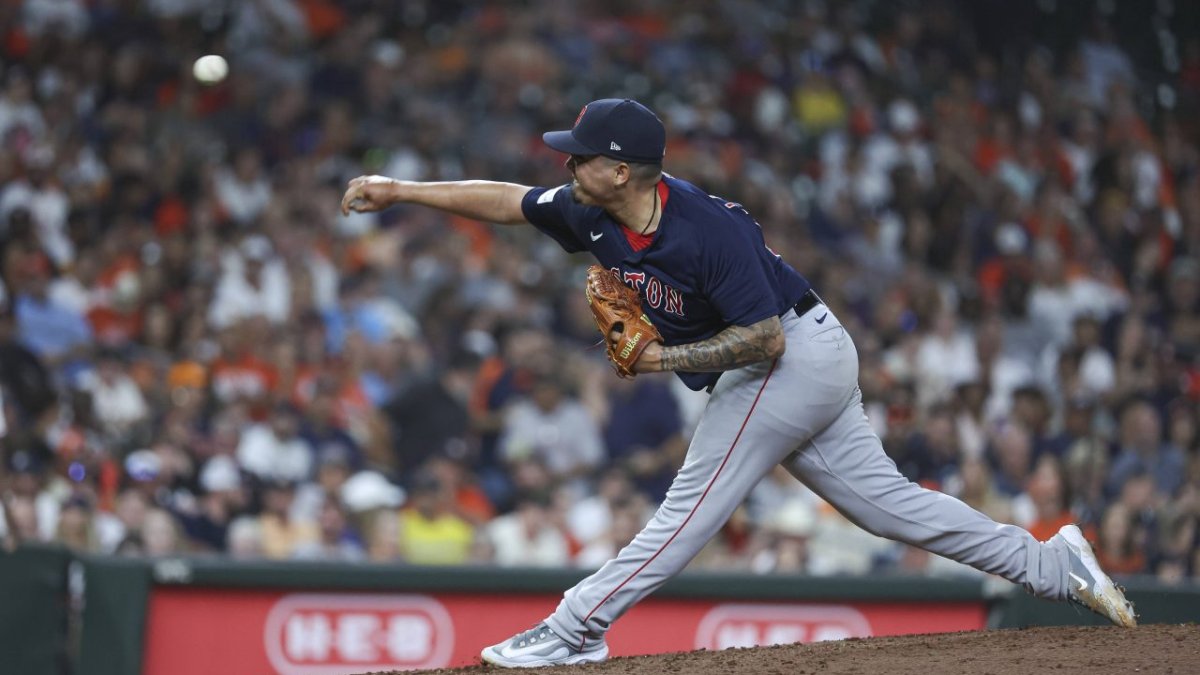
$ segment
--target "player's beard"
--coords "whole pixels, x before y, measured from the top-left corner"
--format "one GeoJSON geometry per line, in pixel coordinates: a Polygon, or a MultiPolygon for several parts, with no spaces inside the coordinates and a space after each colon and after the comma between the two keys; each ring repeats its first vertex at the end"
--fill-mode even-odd
{"type": "Polygon", "coordinates": [[[572,194],[576,202],[588,206],[594,206],[598,205],[598,201],[580,183],[576,178],[571,183],[572,190],[572,194]]]}

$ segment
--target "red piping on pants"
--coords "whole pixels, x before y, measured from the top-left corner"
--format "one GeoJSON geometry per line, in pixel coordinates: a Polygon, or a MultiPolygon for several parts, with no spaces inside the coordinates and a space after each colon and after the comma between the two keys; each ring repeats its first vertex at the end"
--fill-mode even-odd
{"type": "MultiPolygon", "coordinates": [[[[772,364],[741,426],[721,464],[698,500],[683,522],[665,543],[644,563],[604,598],[587,614],[583,620],[584,625],[599,608],[657,558],[678,535],[691,519],[709,492],[730,458],[774,370],[778,362],[776,359],[772,364]]],[[[581,652],[586,642],[586,638],[582,636],[580,646],[581,652]]]]}

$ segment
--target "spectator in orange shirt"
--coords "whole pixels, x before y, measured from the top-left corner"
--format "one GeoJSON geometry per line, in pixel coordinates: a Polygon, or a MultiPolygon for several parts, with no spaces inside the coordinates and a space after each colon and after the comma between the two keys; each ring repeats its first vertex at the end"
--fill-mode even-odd
{"type": "Polygon", "coordinates": [[[1135,534],[1136,530],[1133,526],[1133,513],[1124,503],[1118,502],[1111,505],[1104,514],[1095,551],[1101,565],[1112,574],[1135,574],[1143,572],[1146,566],[1146,559],[1136,541],[1135,534]]]}
{"type": "Polygon", "coordinates": [[[1032,503],[1034,518],[1027,528],[1039,541],[1046,541],[1055,535],[1061,527],[1073,523],[1075,519],[1068,507],[1070,500],[1067,494],[1061,461],[1052,455],[1043,455],[1037,462],[1028,482],[1025,495],[1032,503]]]}

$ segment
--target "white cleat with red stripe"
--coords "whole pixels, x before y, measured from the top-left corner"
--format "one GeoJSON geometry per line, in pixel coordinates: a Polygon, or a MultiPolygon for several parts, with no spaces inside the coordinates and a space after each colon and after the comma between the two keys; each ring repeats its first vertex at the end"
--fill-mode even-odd
{"type": "Polygon", "coordinates": [[[528,668],[596,662],[607,660],[608,655],[608,645],[602,640],[589,644],[582,650],[569,644],[552,631],[544,622],[532,628],[498,644],[484,648],[481,653],[482,660],[492,665],[507,668],[528,668]]]}

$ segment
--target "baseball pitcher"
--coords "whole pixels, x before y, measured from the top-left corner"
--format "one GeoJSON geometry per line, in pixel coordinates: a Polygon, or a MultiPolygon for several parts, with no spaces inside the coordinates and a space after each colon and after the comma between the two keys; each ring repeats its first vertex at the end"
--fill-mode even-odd
{"type": "Polygon", "coordinates": [[[502,667],[530,667],[600,661],[608,656],[605,633],[631,607],[685,567],[767,472],[778,463],[856,524],[875,534],[904,542],[1016,582],[1039,597],[1074,601],[1123,626],[1136,625],[1132,606],[1101,568],[1078,527],[1069,524],[1044,544],[1019,527],[998,524],[954,498],[914,485],[900,474],[865,418],[858,384],[858,356],[851,337],[803,276],[767,247],[760,227],[743,207],[662,172],[666,130],[655,113],[633,100],[605,99],[586,104],[571,129],[543,134],[546,145],[564,154],[572,182],[548,189],[491,181],[409,182],[374,176],[352,179],[342,201],[343,212],[380,210],[399,203],[419,204],[484,221],[506,224],[530,223],[570,252],[589,251],[601,265],[589,273],[588,297],[619,375],[674,371],[690,389],[710,391],[710,399],[682,465],[663,503],[639,535],[602,568],[567,592],[556,610],[541,623],[482,651],[482,660],[502,667]],[[612,288],[614,280],[636,294],[633,303],[612,288]]]}

